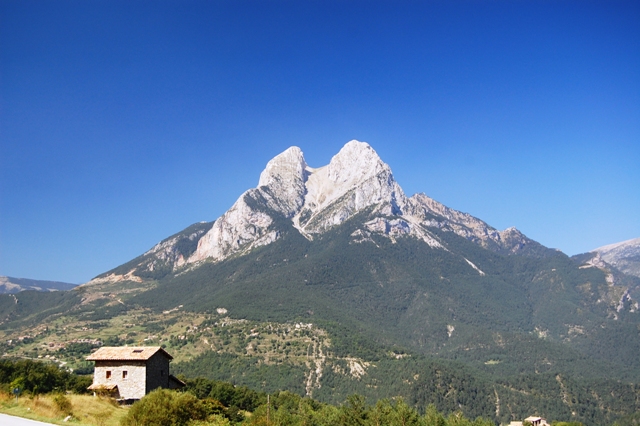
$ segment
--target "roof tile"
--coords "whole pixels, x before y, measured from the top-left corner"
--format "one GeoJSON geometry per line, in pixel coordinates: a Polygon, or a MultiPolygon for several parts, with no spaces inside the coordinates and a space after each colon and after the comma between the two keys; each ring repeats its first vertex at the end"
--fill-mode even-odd
{"type": "Polygon", "coordinates": [[[158,345],[154,347],[102,347],[86,358],[89,361],[102,361],[104,360],[119,361],[147,360],[160,351],[170,360],[174,358],[158,345]]]}

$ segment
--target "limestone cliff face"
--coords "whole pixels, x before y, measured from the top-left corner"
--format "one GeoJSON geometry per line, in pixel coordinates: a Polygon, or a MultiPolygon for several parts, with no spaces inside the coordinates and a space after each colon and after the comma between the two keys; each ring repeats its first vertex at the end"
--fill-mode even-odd
{"type": "Polygon", "coordinates": [[[406,204],[406,198],[401,188],[396,182],[388,165],[383,162],[376,153],[367,143],[352,141],[344,146],[338,154],[334,156],[327,166],[316,169],[310,169],[306,185],[306,195],[303,207],[293,219],[294,224],[303,234],[310,235],[321,233],[343,222],[364,209],[374,206],[377,213],[387,215],[401,214],[401,205],[406,204]]]}
{"type": "Polygon", "coordinates": [[[199,240],[197,248],[193,255],[188,260],[188,264],[210,258],[214,260],[221,260],[233,254],[271,243],[277,239],[278,235],[277,231],[268,229],[274,219],[268,214],[254,209],[246,202],[259,195],[259,190],[253,189],[244,193],[236,203],[225,214],[215,221],[211,229],[199,240]]]}
{"type": "Polygon", "coordinates": [[[215,222],[210,231],[199,240],[197,251],[188,259],[189,263],[210,259],[215,261],[250,250],[258,246],[269,244],[279,238],[281,232],[273,227],[275,215],[280,215],[292,221],[293,226],[309,239],[343,222],[367,207],[375,206],[380,214],[393,215],[401,212],[400,205],[406,204],[406,197],[394,179],[390,169],[367,143],[351,141],[332,159],[329,165],[315,169],[307,165],[302,152],[298,147],[291,147],[270,161],[260,176],[258,187],[245,192],[227,212],[215,222]]]}
{"type": "Polygon", "coordinates": [[[279,236],[278,230],[271,227],[274,220],[272,214],[279,214],[289,218],[293,217],[303,205],[306,191],[305,182],[308,174],[307,167],[301,150],[297,147],[291,147],[270,161],[260,176],[258,187],[245,192],[225,214],[215,221],[211,229],[200,240],[196,251],[188,260],[189,264],[207,259],[221,260],[231,255],[248,251],[256,247],[269,244],[276,240],[279,236]]]}
{"type": "MultiPolygon", "coordinates": [[[[305,201],[306,187],[305,187],[309,172],[302,151],[297,147],[291,147],[270,161],[260,176],[257,190],[261,192],[260,196],[265,200],[269,208],[282,214],[289,219],[299,212],[305,201]]],[[[255,199],[259,202],[259,197],[255,199]]]]}
{"type": "Polygon", "coordinates": [[[514,228],[498,231],[475,217],[447,207],[423,194],[417,194],[408,198],[395,180],[390,168],[367,142],[349,141],[333,158],[328,165],[317,168],[309,168],[299,147],[291,147],[269,161],[259,179],[258,186],[243,193],[230,209],[211,225],[187,236],[179,234],[179,238],[170,238],[157,245],[144,255],[142,261],[126,273],[142,268],[149,271],[160,265],[174,270],[204,261],[220,261],[232,256],[241,255],[257,247],[270,244],[282,236],[282,219],[290,221],[291,225],[309,240],[341,224],[363,211],[367,212],[366,219],[352,235],[354,244],[372,242],[371,235],[376,234],[395,241],[399,238],[418,238],[433,248],[448,250],[432,231],[436,228],[457,234],[492,250],[512,253],[516,253],[535,243],[514,228]],[[185,238],[194,243],[195,250],[179,250],[180,241],[184,247],[185,238]]]}
{"type": "Polygon", "coordinates": [[[640,277],[640,238],[629,240],[605,246],[592,250],[592,253],[597,253],[599,258],[603,261],[613,266],[624,273],[638,277],[640,277]]]}
{"type": "Polygon", "coordinates": [[[499,231],[473,216],[447,207],[423,194],[417,194],[408,198],[395,180],[390,168],[369,144],[353,140],[349,142],[333,157],[328,165],[314,169],[307,165],[302,152],[298,147],[291,147],[270,161],[260,176],[258,187],[245,192],[227,213],[218,219],[208,233],[202,237],[194,254],[188,260],[188,264],[208,259],[219,261],[231,255],[244,253],[258,246],[267,245],[278,239],[281,233],[274,225],[274,214],[283,216],[291,221],[293,226],[308,239],[339,225],[365,209],[370,211],[368,219],[353,235],[354,242],[368,242],[373,233],[391,238],[413,237],[420,239],[432,247],[447,249],[429,229],[436,228],[455,233],[492,250],[517,253],[534,243],[515,228],[499,231]]]}
{"type": "Polygon", "coordinates": [[[572,258],[581,263],[580,268],[597,268],[605,273],[607,288],[602,290],[598,303],[604,303],[610,306],[610,318],[619,319],[619,313],[623,311],[636,312],[640,311],[640,238],[629,240],[600,247],[587,253],[577,255],[572,258]]]}

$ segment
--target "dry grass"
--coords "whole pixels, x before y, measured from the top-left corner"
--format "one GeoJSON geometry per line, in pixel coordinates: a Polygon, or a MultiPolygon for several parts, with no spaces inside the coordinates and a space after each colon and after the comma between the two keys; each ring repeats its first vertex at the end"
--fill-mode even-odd
{"type": "MultiPolygon", "coordinates": [[[[93,426],[118,426],[121,418],[126,415],[128,409],[119,406],[112,399],[82,395],[66,395],[71,404],[72,420],[71,424],[93,426]]],[[[61,411],[55,402],[53,395],[46,395],[31,397],[20,397],[17,404],[13,395],[0,392],[0,412],[8,414],[56,424],[69,425],[64,420],[67,414],[61,411]]]]}
{"type": "Polygon", "coordinates": [[[114,426],[119,425],[120,419],[126,415],[128,408],[120,407],[113,399],[104,397],[96,397],[84,395],[70,395],[75,417],[92,425],[101,426],[114,426]]]}
{"type": "Polygon", "coordinates": [[[36,415],[47,418],[57,418],[63,415],[55,406],[51,398],[46,396],[36,396],[32,399],[28,399],[22,400],[23,405],[36,415]]]}
{"type": "Polygon", "coordinates": [[[0,392],[0,404],[3,404],[11,401],[11,400],[15,398],[8,393],[1,391],[0,392]]]}

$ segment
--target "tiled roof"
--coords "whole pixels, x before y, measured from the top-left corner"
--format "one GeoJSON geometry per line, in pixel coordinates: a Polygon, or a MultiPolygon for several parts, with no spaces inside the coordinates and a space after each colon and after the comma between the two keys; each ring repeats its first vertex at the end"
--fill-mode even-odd
{"type": "Polygon", "coordinates": [[[165,355],[169,360],[174,358],[165,351],[165,350],[158,346],[154,347],[102,347],[86,358],[89,361],[101,361],[105,360],[118,361],[142,361],[147,360],[159,351],[165,355]]]}

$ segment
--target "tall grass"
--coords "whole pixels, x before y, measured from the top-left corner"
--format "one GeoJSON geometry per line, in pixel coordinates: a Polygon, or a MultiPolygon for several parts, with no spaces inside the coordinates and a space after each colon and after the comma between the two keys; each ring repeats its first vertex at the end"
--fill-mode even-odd
{"type": "Polygon", "coordinates": [[[111,399],[86,395],[67,395],[59,394],[39,395],[31,397],[19,397],[17,404],[14,396],[5,392],[0,392],[0,412],[8,414],[56,424],[65,425],[70,424],[63,421],[67,416],[71,415],[73,419],[73,424],[80,426],[119,426],[121,418],[125,416],[128,411],[128,407],[121,407],[111,399]]]}

